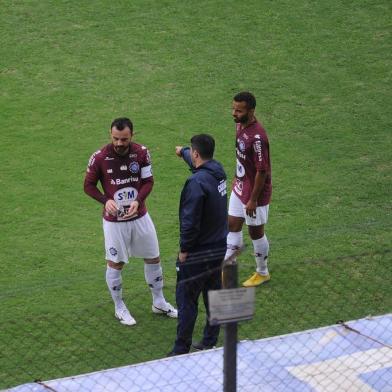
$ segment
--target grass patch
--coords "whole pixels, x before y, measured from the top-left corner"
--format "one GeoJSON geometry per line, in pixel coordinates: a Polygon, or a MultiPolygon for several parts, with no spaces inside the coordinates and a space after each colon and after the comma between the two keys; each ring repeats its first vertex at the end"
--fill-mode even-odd
{"type": "MultiPolygon", "coordinates": [[[[0,176],[2,215],[0,223],[1,271],[0,316],[2,356],[0,370],[0,389],[39,378],[48,379],[163,357],[170,350],[175,334],[175,321],[154,316],[150,311],[150,295],[144,281],[142,260],[132,260],[124,274],[125,298],[139,324],[129,330],[116,323],[104,280],[103,245],[100,206],[81,192],[88,156],[108,141],[108,127],[114,117],[128,115],[135,122],[136,140],[149,146],[152,156],[156,183],[147,205],[158,230],[168,299],[174,303],[175,273],[174,262],[178,244],[178,196],[189,171],[174,155],[175,144],[186,144],[194,133],[210,132],[217,141],[216,158],[221,161],[230,177],[234,171],[234,128],[230,113],[231,97],[242,88],[252,90],[258,99],[257,113],[270,134],[274,189],[267,234],[271,242],[271,284],[258,290],[256,319],[240,325],[240,338],[255,339],[334,323],[338,321],[391,312],[390,266],[391,258],[391,104],[390,82],[391,72],[390,7],[388,1],[328,2],[249,1],[239,6],[235,1],[133,1],[57,2],[28,0],[2,3],[1,21],[3,28],[0,50],[1,110],[0,176]]],[[[240,279],[245,279],[255,268],[248,236],[248,250],[241,258],[240,279]]],[[[202,311],[195,333],[200,334],[203,322],[202,311]]]]}

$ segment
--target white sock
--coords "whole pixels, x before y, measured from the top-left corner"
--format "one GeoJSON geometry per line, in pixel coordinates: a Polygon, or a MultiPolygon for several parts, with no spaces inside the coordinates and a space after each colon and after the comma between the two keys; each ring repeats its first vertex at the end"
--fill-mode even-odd
{"type": "Polygon", "coordinates": [[[269,248],[269,244],[266,235],[265,235],[261,238],[256,240],[252,240],[253,244],[256,262],[257,266],[256,271],[262,275],[268,275],[268,269],[267,265],[269,248]]]}
{"type": "Polygon", "coordinates": [[[107,266],[106,273],[106,280],[109,291],[111,295],[116,308],[123,305],[122,294],[122,281],[121,270],[118,270],[107,266]]]}
{"type": "Polygon", "coordinates": [[[163,276],[161,264],[160,262],[156,264],[149,264],[145,263],[144,266],[145,279],[151,290],[153,301],[154,306],[160,306],[165,305],[166,301],[163,294],[163,276]]]}
{"type": "Polygon", "coordinates": [[[227,250],[225,256],[225,260],[227,259],[234,254],[237,250],[241,248],[243,244],[243,236],[242,231],[238,232],[229,232],[227,236],[227,250]]]}

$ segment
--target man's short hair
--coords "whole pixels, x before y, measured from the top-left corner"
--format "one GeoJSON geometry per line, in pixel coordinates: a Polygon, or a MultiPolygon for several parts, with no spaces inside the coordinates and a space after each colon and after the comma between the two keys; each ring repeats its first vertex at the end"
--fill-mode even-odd
{"type": "Polygon", "coordinates": [[[234,101],[239,102],[245,102],[247,107],[247,109],[255,109],[256,105],[256,99],[254,95],[252,93],[248,92],[241,92],[234,96],[234,101]]]}
{"type": "Polygon", "coordinates": [[[114,119],[111,125],[111,130],[114,126],[117,130],[121,131],[128,127],[131,131],[132,133],[133,131],[133,124],[131,120],[128,118],[125,117],[121,118],[114,119]]]}
{"type": "Polygon", "coordinates": [[[212,159],[214,154],[215,144],[213,137],[207,134],[198,134],[200,135],[196,135],[191,138],[191,143],[192,149],[197,151],[202,159],[206,160],[208,159],[212,159]]]}

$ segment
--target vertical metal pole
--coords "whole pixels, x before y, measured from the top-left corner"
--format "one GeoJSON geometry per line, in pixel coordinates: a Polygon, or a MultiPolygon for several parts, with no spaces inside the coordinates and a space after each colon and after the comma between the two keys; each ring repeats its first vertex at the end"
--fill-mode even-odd
{"type": "MultiPolygon", "coordinates": [[[[238,335],[237,328],[237,322],[225,324],[224,345],[224,392],[236,392],[237,388],[237,339],[238,335]]],[[[223,268],[223,276],[222,287],[225,289],[236,288],[238,285],[238,270],[236,261],[229,261],[223,268]]]]}

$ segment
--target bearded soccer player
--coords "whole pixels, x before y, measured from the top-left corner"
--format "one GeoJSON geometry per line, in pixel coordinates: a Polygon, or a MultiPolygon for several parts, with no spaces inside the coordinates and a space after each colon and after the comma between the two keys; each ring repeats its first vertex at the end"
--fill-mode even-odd
{"type": "Polygon", "coordinates": [[[229,233],[227,239],[227,250],[225,260],[229,257],[238,249],[242,247],[243,243],[242,229],[244,221],[248,227],[249,234],[252,240],[256,262],[256,272],[248,279],[242,285],[248,287],[258,286],[269,281],[270,277],[267,264],[269,248],[269,244],[264,231],[264,227],[268,219],[269,205],[272,191],[270,158],[268,137],[266,132],[255,116],[256,99],[253,94],[246,92],[241,92],[234,97],[232,107],[232,113],[236,128],[236,173],[233,183],[229,206],[229,233]]]}
{"type": "Polygon", "coordinates": [[[104,234],[107,266],[106,273],[106,281],[115,306],[115,316],[123,325],[133,325],[137,323],[131,315],[122,298],[122,271],[124,264],[128,263],[130,257],[139,257],[144,258],[144,267],[145,279],[151,290],[153,301],[151,310],[155,313],[165,314],[170,317],[177,318],[177,310],[165,300],[163,293],[163,282],[162,269],[159,256],[159,246],[155,228],[144,202],[154,186],[149,152],[145,146],[133,142],[133,124],[129,118],[118,118],[112,122],[110,131],[111,143],[96,151],[90,158],[84,183],[84,191],[103,205],[103,230],[104,234]],[[98,182],[102,184],[103,194],[97,187],[98,182]]]}

